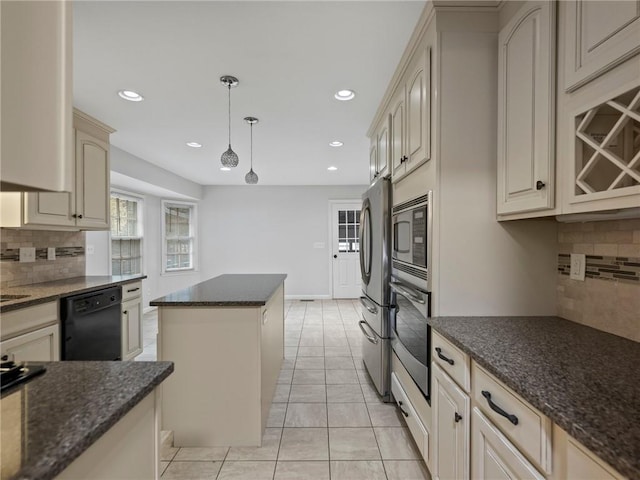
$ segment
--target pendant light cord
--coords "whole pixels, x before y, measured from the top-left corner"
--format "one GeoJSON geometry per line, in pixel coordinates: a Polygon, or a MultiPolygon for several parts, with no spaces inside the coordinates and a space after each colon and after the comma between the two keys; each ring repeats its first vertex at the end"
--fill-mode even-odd
{"type": "Polygon", "coordinates": [[[229,134],[229,146],[230,148],[231,128],[231,101],[230,96],[231,84],[229,84],[228,87],[228,114],[229,134]]]}
{"type": "Polygon", "coordinates": [[[250,168],[252,172],[252,160],[253,144],[252,133],[253,127],[253,123],[251,123],[250,126],[250,157],[251,166],[250,168]]]}

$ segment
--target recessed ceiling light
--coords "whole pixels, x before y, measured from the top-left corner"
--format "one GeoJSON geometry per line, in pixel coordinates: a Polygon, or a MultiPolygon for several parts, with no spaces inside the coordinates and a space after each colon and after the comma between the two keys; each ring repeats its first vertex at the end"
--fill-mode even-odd
{"type": "Polygon", "coordinates": [[[201,148],[202,146],[203,145],[197,142],[187,142],[186,145],[193,148],[201,148]]]}
{"type": "Polygon", "coordinates": [[[343,146],[343,142],[339,141],[333,141],[328,144],[332,147],[338,147],[343,146]]]}
{"type": "Polygon", "coordinates": [[[334,96],[337,100],[344,101],[350,100],[354,98],[355,96],[355,92],[351,90],[347,89],[337,91],[334,96]]]}
{"type": "Polygon", "coordinates": [[[327,168],[327,170],[332,171],[336,171],[337,169],[337,167],[333,166],[331,166],[327,168]]]}
{"type": "Polygon", "coordinates": [[[144,98],[144,97],[138,93],[134,91],[128,90],[122,90],[118,92],[118,95],[122,98],[129,101],[135,102],[139,102],[145,99],[144,98]]]}
{"type": "Polygon", "coordinates": [[[224,171],[230,171],[231,169],[231,168],[223,166],[219,168],[221,169],[219,170],[224,171]]]}

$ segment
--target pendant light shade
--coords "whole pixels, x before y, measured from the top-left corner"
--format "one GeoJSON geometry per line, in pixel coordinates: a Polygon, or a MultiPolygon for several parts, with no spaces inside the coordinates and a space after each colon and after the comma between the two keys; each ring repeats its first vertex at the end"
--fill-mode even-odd
{"type": "Polygon", "coordinates": [[[237,155],[233,150],[231,146],[231,93],[230,95],[231,88],[237,86],[239,82],[237,78],[232,76],[222,76],[220,79],[221,83],[228,88],[228,138],[229,142],[228,149],[221,155],[221,162],[224,167],[231,168],[235,167],[239,164],[239,159],[237,155]]]}
{"type": "Polygon", "coordinates": [[[258,175],[253,171],[252,164],[253,140],[252,133],[253,125],[259,121],[256,117],[245,117],[244,119],[250,126],[250,143],[251,147],[250,151],[251,151],[250,157],[251,165],[250,170],[245,176],[245,182],[248,184],[258,184],[258,175]]]}

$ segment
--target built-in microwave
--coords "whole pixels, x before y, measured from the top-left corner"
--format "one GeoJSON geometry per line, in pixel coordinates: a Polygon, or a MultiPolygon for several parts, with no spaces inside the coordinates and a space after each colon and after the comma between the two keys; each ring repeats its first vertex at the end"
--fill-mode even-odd
{"type": "Polygon", "coordinates": [[[431,247],[432,215],[432,191],[424,195],[396,205],[392,208],[392,274],[430,291],[428,279],[431,247]]]}

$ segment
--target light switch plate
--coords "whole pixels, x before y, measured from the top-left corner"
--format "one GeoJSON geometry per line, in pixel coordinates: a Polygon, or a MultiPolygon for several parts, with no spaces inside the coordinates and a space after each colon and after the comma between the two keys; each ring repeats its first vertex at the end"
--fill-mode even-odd
{"type": "Polygon", "coordinates": [[[55,247],[48,247],[47,250],[47,260],[55,260],[56,258],[56,251],[55,247]]]}
{"type": "Polygon", "coordinates": [[[19,261],[22,262],[35,262],[35,247],[21,247],[19,250],[19,261]]]}
{"type": "Polygon", "coordinates": [[[585,254],[571,254],[570,274],[570,278],[574,280],[583,281],[585,280],[586,258],[585,254]]]}

